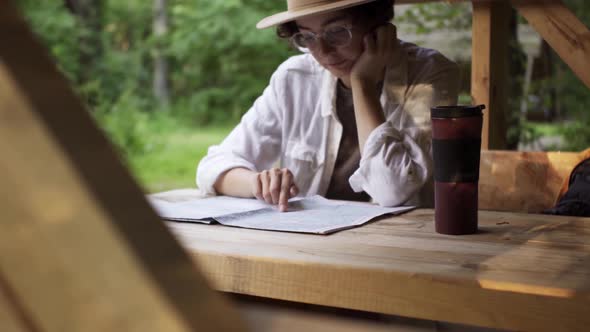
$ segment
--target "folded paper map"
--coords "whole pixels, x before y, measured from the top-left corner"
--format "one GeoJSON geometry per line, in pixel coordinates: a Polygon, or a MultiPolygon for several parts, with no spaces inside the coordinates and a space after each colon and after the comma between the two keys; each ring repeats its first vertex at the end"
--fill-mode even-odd
{"type": "Polygon", "coordinates": [[[180,202],[171,202],[151,197],[149,201],[163,219],[174,221],[204,223],[208,224],[216,222],[223,225],[264,230],[326,234],[362,225],[375,218],[385,215],[399,214],[413,209],[413,206],[387,208],[367,203],[363,203],[331,200],[318,196],[303,198],[296,198],[289,201],[289,208],[287,212],[279,212],[277,208],[255,199],[236,198],[225,196],[218,196],[208,198],[187,200],[180,202]]]}

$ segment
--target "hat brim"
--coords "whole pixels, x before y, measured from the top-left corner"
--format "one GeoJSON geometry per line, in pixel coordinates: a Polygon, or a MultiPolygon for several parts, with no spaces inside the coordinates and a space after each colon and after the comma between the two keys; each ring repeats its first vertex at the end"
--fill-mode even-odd
{"type": "Polygon", "coordinates": [[[347,8],[375,1],[376,0],[345,0],[321,5],[316,5],[296,10],[287,11],[272,15],[265,18],[258,22],[256,26],[259,29],[263,29],[267,28],[295,20],[301,18],[317,14],[327,13],[333,11],[347,8]]]}

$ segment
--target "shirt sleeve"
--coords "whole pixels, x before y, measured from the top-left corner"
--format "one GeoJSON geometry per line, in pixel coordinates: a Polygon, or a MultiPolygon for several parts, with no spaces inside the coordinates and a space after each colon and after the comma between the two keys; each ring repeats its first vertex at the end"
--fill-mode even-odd
{"type": "Polygon", "coordinates": [[[281,146],[281,104],[280,79],[285,73],[280,67],[273,75],[269,85],[242,118],[240,122],[224,140],[221,144],[209,147],[207,155],[200,162],[197,168],[196,177],[197,186],[208,195],[216,195],[214,184],[222,173],[234,168],[245,168],[256,172],[270,168],[279,157],[281,146]]]}
{"type": "Polygon", "coordinates": [[[365,143],[364,152],[361,158],[359,168],[348,181],[355,192],[363,191],[367,192],[375,202],[383,206],[396,206],[404,204],[416,195],[432,175],[431,133],[430,110],[431,106],[452,105],[457,103],[459,84],[459,71],[457,65],[445,59],[444,64],[435,67],[420,78],[419,83],[413,84],[409,87],[403,107],[403,111],[415,116],[412,125],[400,129],[394,126],[391,114],[386,122],[373,130],[365,143]]]}

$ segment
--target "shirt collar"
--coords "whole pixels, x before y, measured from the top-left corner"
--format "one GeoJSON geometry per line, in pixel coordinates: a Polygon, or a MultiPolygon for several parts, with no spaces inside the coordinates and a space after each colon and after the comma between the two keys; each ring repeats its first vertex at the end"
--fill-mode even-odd
{"type": "Polygon", "coordinates": [[[321,92],[321,116],[326,117],[331,115],[336,116],[336,96],[337,82],[337,78],[324,68],[323,73],[321,88],[321,92]]]}

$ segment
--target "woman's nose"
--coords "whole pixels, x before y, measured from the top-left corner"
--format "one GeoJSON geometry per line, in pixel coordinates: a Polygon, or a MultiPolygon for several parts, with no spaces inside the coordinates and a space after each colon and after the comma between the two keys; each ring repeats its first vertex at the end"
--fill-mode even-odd
{"type": "Polygon", "coordinates": [[[325,42],[326,41],[322,38],[318,38],[317,42],[316,51],[319,54],[326,54],[330,53],[334,51],[334,47],[325,42]]]}

